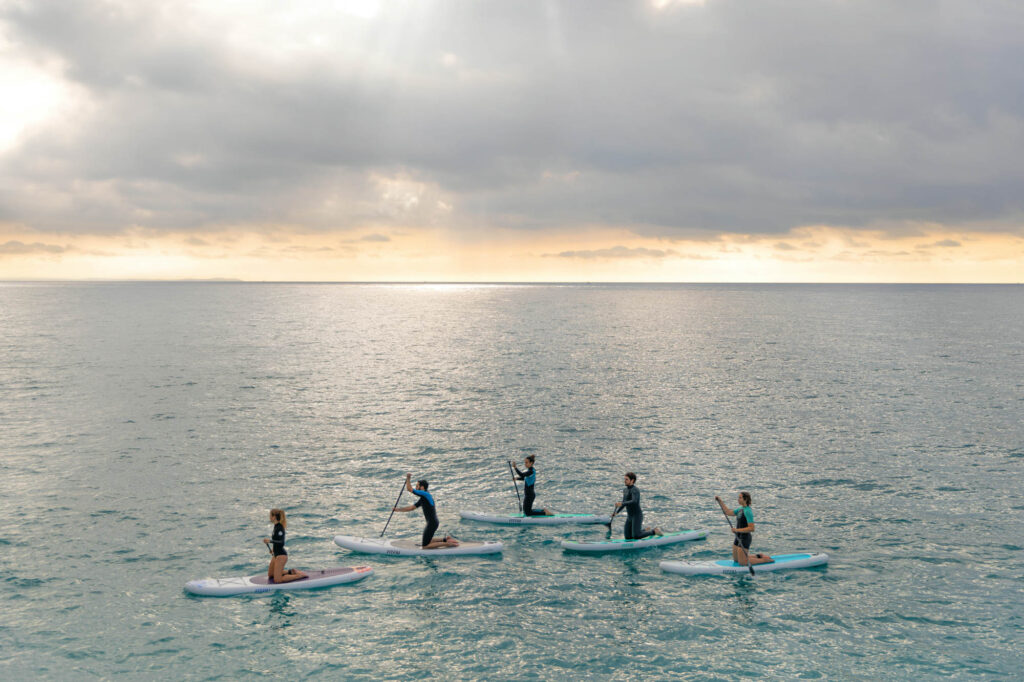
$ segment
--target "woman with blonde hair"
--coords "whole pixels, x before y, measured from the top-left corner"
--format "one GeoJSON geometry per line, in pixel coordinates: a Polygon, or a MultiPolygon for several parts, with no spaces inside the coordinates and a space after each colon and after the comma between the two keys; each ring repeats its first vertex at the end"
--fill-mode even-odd
{"type": "Polygon", "coordinates": [[[271,538],[264,538],[263,542],[270,546],[272,558],[268,568],[268,578],[275,583],[284,583],[308,577],[305,573],[294,569],[284,570],[288,557],[285,545],[286,513],[281,509],[270,509],[270,520],[274,525],[271,538]]]}

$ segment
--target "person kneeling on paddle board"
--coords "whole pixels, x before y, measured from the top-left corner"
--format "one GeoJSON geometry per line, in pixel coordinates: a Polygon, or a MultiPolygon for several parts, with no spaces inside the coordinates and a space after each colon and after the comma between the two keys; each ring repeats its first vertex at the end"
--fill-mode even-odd
{"type": "Polygon", "coordinates": [[[272,537],[263,539],[264,544],[270,545],[272,556],[268,569],[268,578],[275,583],[284,583],[308,577],[305,573],[294,569],[284,570],[288,557],[285,545],[286,514],[282,509],[270,509],[270,522],[275,524],[272,533],[272,537]]]}
{"type": "Polygon", "coordinates": [[[737,518],[736,525],[732,530],[734,534],[734,541],[732,549],[733,560],[740,565],[748,565],[748,556],[750,564],[754,565],[773,562],[772,556],[760,553],[750,555],[748,551],[752,541],[752,534],[755,529],[752,511],[750,507],[752,500],[749,492],[740,492],[738,498],[741,506],[734,510],[729,510],[718,496],[714,497],[724,513],[728,516],[733,516],[737,518]]]}
{"type": "Polygon", "coordinates": [[[524,459],[525,472],[519,470],[514,461],[511,463],[519,479],[524,481],[523,513],[525,517],[552,515],[551,511],[545,508],[540,511],[534,511],[532,508],[535,498],[535,481],[536,475],[534,467],[535,459],[534,455],[529,455],[524,459]]]}
{"type": "Polygon", "coordinates": [[[415,504],[404,507],[393,507],[393,511],[404,512],[409,512],[421,507],[427,524],[423,532],[421,544],[422,549],[436,549],[450,547],[457,547],[460,543],[453,537],[446,534],[443,540],[434,540],[433,536],[439,525],[435,504],[432,496],[428,491],[428,483],[425,479],[418,481],[414,489],[411,484],[411,472],[406,477],[406,490],[419,498],[415,504]]]}
{"type": "Polygon", "coordinates": [[[626,508],[627,517],[624,528],[624,537],[628,540],[639,540],[650,536],[663,534],[659,528],[642,528],[643,514],[640,505],[640,492],[635,485],[637,478],[635,473],[627,472],[624,477],[625,488],[622,501],[616,504],[615,513],[622,507],[626,508]]]}

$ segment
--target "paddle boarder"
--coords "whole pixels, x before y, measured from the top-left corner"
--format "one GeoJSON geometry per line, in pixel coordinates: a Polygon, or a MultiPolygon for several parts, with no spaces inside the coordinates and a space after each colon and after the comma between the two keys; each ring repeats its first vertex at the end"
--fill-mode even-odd
{"type": "Polygon", "coordinates": [[[735,509],[728,509],[720,497],[714,496],[725,515],[736,517],[736,525],[732,529],[734,536],[734,541],[732,549],[733,560],[740,565],[748,565],[748,556],[750,565],[769,563],[774,561],[771,556],[760,553],[750,554],[748,550],[752,541],[752,537],[755,527],[751,506],[752,500],[749,492],[739,492],[738,501],[741,506],[735,509]]]}
{"type": "Polygon", "coordinates": [[[411,473],[408,473],[405,482],[406,490],[418,498],[415,504],[404,507],[393,507],[393,511],[402,512],[409,512],[418,508],[422,509],[427,524],[423,532],[421,544],[422,549],[435,549],[459,546],[459,542],[453,537],[449,535],[445,535],[444,539],[432,539],[439,525],[434,499],[428,491],[429,483],[425,480],[419,480],[414,489],[411,483],[411,473]]]}
{"type": "Polygon", "coordinates": [[[545,508],[540,511],[534,511],[532,508],[535,498],[535,484],[536,474],[534,466],[535,462],[535,456],[530,455],[525,458],[523,463],[526,471],[520,471],[517,465],[514,461],[510,461],[519,480],[524,481],[523,515],[527,517],[532,516],[548,516],[553,514],[549,509],[545,508]]]}
{"type": "Polygon", "coordinates": [[[268,567],[268,578],[275,583],[284,583],[308,577],[305,573],[293,569],[283,570],[288,558],[285,546],[286,524],[286,514],[282,509],[270,509],[269,519],[274,525],[271,538],[264,538],[263,542],[271,547],[272,558],[268,567]]]}
{"type": "Polygon", "coordinates": [[[624,506],[627,516],[624,528],[624,537],[628,540],[637,540],[656,535],[663,535],[662,531],[657,527],[642,528],[643,514],[640,504],[640,492],[635,484],[638,476],[633,472],[627,472],[624,476],[624,485],[623,498],[621,502],[616,503],[615,513],[624,506]]]}

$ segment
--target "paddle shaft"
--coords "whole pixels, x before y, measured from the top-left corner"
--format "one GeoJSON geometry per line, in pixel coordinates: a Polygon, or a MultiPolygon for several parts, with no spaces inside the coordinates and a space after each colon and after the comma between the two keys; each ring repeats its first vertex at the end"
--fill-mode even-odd
{"type": "Polygon", "coordinates": [[[515,474],[513,470],[513,465],[511,461],[508,461],[510,472],[516,492],[518,504],[519,511],[523,512],[522,501],[519,493],[518,486],[515,474]]]}
{"type": "Polygon", "coordinates": [[[405,491],[406,484],[404,480],[398,496],[387,521],[379,537],[383,537],[389,524],[392,517],[404,491],[405,491]]]}
{"type": "MultiPolygon", "coordinates": [[[[751,575],[755,575],[755,571],[751,562],[749,548],[744,548],[740,542],[739,546],[741,550],[746,554],[747,566],[751,575]]],[[[730,518],[729,517],[724,508],[722,508],[723,513],[729,525],[731,530],[735,530],[730,518]]],[[[739,540],[735,532],[733,532],[734,542],[739,542],[739,540]]]]}

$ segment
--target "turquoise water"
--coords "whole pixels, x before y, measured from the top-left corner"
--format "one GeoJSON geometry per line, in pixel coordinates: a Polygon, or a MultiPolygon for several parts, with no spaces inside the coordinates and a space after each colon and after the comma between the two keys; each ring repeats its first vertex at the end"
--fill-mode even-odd
{"type": "MultiPolygon", "coordinates": [[[[0,678],[290,678],[637,679],[1020,677],[1024,623],[1024,289],[1018,286],[482,286],[170,284],[0,284],[0,515],[5,568],[0,599],[0,678]],[[708,540],[620,554],[588,555],[561,551],[562,538],[604,538],[602,526],[508,527],[458,520],[459,509],[514,513],[516,503],[505,460],[538,457],[538,504],[569,512],[610,513],[626,470],[636,470],[648,520],[668,530],[708,528],[708,540]],[[444,529],[464,539],[505,541],[504,556],[441,560],[354,555],[332,544],[334,534],[379,534],[406,471],[431,481],[444,529]],[[267,509],[288,510],[290,564],[302,569],[368,562],[377,572],[364,582],[320,591],[225,599],[192,598],[181,590],[187,579],[260,573],[266,566],[267,509]],[[712,496],[733,500],[738,489],[752,491],[757,525],[754,549],[773,552],[828,551],[829,567],[762,575],[689,578],[659,571],[663,559],[726,559],[730,534],[712,496]]],[[[423,517],[396,514],[388,535],[416,536],[423,517]]]]}

